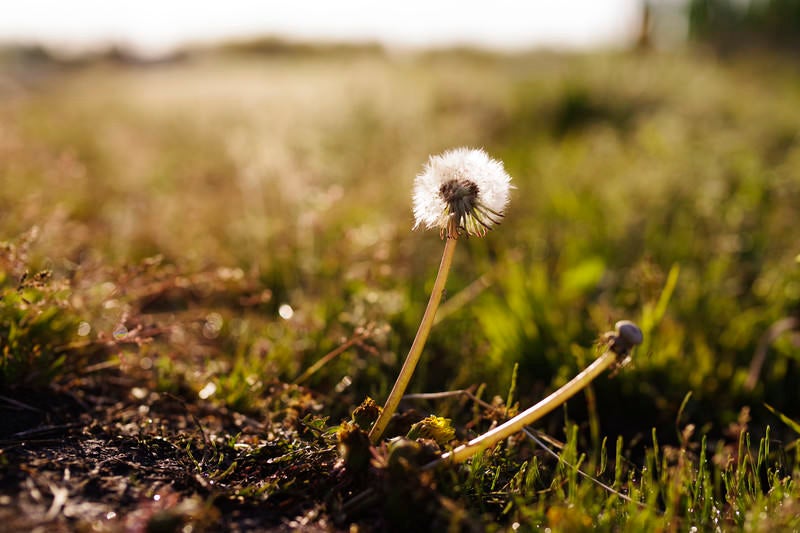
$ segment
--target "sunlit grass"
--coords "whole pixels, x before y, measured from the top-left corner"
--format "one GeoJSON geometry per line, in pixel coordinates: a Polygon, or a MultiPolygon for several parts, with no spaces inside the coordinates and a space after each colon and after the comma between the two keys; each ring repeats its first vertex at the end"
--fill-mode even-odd
{"type": "MultiPolygon", "coordinates": [[[[440,242],[412,231],[411,186],[421,160],[452,146],[482,146],[504,162],[517,187],[501,230],[459,249],[444,304],[478,279],[471,294],[434,327],[410,391],[443,391],[482,386],[483,399],[502,405],[516,364],[517,407],[532,405],[587,365],[597,335],[622,317],[638,321],[646,340],[632,368],[596,382],[589,393],[541,422],[545,432],[567,443],[560,456],[635,500],[627,503],[539,451],[522,435],[496,451],[437,479],[437,493],[471,516],[522,527],[629,529],[797,528],[797,438],[763,402],[795,421],[799,418],[798,345],[791,332],[773,342],[753,391],[745,387],[750,362],[762,336],[775,321],[797,315],[800,296],[797,230],[800,202],[799,73],[776,62],[723,64],[701,56],[413,54],[318,56],[211,55],[145,69],[101,65],[57,73],[0,101],[0,239],[14,245],[35,225],[41,230],[22,258],[5,257],[0,275],[4,383],[44,382],[81,369],[86,354],[68,347],[99,346],[123,367],[154,373],[159,388],[254,413],[296,409],[335,426],[368,396],[385,399],[429,294],[440,242]],[[286,393],[284,387],[362,328],[371,332],[286,393]],[[20,284],[24,271],[53,273],[42,286],[20,284]],[[750,406],[749,424],[737,422],[744,406],[750,406]]],[[[492,419],[454,399],[419,407],[452,419],[462,440],[489,428],[492,419]]]]}

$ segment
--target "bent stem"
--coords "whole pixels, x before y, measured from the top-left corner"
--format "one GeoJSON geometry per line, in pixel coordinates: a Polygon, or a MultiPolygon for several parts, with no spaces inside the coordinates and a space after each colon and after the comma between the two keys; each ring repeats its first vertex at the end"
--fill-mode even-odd
{"type": "Polygon", "coordinates": [[[425,343],[432,327],[435,315],[441,299],[452,262],[457,241],[457,235],[446,237],[446,242],[442,258],[429,301],[412,345],[401,370],[380,415],[371,429],[369,437],[374,444],[379,441],[398,405],[406,389],[421,355],[425,343]]]}
{"type": "Polygon", "coordinates": [[[444,454],[438,459],[425,465],[425,469],[432,468],[444,463],[460,463],[494,445],[500,441],[521,431],[527,426],[550,412],[565,402],[585,387],[605,370],[617,362],[618,354],[611,350],[607,350],[591,364],[570,381],[546,398],[503,424],[457,448],[444,454]]]}

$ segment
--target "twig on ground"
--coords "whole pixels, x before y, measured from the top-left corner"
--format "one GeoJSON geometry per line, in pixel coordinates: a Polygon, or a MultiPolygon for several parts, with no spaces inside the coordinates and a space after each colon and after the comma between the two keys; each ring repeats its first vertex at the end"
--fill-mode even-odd
{"type": "Polygon", "coordinates": [[[13,434],[10,436],[14,438],[27,437],[35,435],[50,433],[50,432],[55,431],[79,427],[83,427],[85,423],[77,422],[73,423],[58,425],[51,425],[41,426],[13,434]]]}
{"type": "Polygon", "coordinates": [[[5,396],[0,395],[0,400],[5,402],[12,406],[25,410],[37,413],[43,413],[42,410],[24,403],[12,398],[5,396]]]}
{"type": "Polygon", "coordinates": [[[338,347],[325,355],[316,362],[295,379],[294,384],[299,386],[328,363],[354,345],[358,344],[365,339],[369,337],[372,329],[368,328],[359,328],[354,335],[338,347]]]}

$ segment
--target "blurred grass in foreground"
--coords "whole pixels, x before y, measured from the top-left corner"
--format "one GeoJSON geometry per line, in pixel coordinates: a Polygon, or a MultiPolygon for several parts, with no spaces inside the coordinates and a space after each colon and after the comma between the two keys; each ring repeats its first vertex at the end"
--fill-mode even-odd
{"type": "MultiPolygon", "coordinates": [[[[639,320],[647,339],[632,369],[596,384],[590,400],[569,403],[569,419],[589,421],[590,431],[569,436],[598,450],[603,436],[650,448],[650,428],[668,443],[682,444],[676,414],[688,392],[693,393],[679,422],[696,424],[699,434],[722,439],[745,405],[752,408],[751,426],[792,438],[762,402],[795,419],[800,415],[800,349],[789,334],[774,342],[753,392],[744,386],[752,356],[771,323],[800,313],[800,272],[797,222],[800,209],[800,71],[775,59],[722,64],[698,55],[494,55],[462,51],[410,55],[368,54],[206,54],[151,68],[101,64],[55,73],[31,83],[6,74],[0,89],[0,237],[11,242],[37,225],[41,235],[29,248],[25,267],[33,274],[46,268],[72,289],[66,297],[92,328],[86,340],[119,341],[120,358],[157,372],[163,389],[183,387],[241,409],[260,409],[268,382],[292,379],[363,326],[377,333],[325,366],[306,383],[321,396],[322,411],[339,421],[367,395],[383,400],[424,306],[441,245],[435,233],[411,232],[410,184],[429,154],[458,145],[480,146],[505,163],[517,186],[504,224],[485,239],[469,241],[457,251],[448,298],[486,273],[489,287],[436,326],[411,387],[415,391],[450,390],[485,383],[487,396],[505,395],[516,362],[518,402],[529,405],[570,377],[592,357],[585,347],[619,318],[639,320]],[[133,351],[125,343],[137,328],[155,333],[133,351]]],[[[46,333],[30,329],[31,338],[60,335],[80,322],[70,316],[46,333]]],[[[453,402],[435,406],[438,415],[464,419],[462,409],[453,402]]],[[[20,272],[5,271],[0,278],[5,294],[14,293],[20,272]]],[[[542,428],[563,438],[566,410],[542,428]]],[[[3,331],[16,299],[3,298],[3,331]]]]}

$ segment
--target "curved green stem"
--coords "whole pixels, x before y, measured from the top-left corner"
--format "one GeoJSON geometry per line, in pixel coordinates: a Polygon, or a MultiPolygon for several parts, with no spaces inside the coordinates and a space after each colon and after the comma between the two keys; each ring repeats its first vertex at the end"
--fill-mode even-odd
{"type": "Polygon", "coordinates": [[[573,379],[543,400],[511,419],[490,431],[451,451],[444,454],[438,459],[426,465],[425,468],[431,468],[443,463],[460,463],[522,430],[526,426],[537,420],[565,402],[586,386],[606,369],[617,361],[618,355],[609,349],[599,357],[573,379]]]}
{"type": "Polygon", "coordinates": [[[373,444],[380,440],[406,389],[421,355],[425,343],[432,327],[435,315],[441,299],[452,262],[457,239],[453,237],[447,237],[442,258],[430,298],[416,335],[402,368],[379,417],[371,429],[369,437],[373,444]]]}

